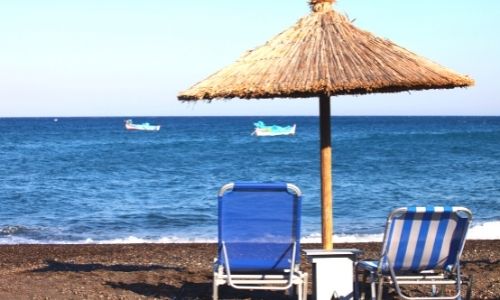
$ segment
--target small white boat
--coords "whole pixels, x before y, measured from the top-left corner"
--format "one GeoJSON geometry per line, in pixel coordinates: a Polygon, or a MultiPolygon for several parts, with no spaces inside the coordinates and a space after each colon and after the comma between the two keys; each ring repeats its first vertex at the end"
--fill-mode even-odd
{"type": "Polygon", "coordinates": [[[150,124],[146,122],[147,123],[138,124],[134,124],[131,119],[129,119],[125,121],[125,128],[128,130],[132,130],[151,131],[159,131],[160,129],[160,125],[150,125],[150,124]]]}
{"type": "Polygon", "coordinates": [[[296,129],[296,123],[291,126],[283,126],[285,127],[274,125],[268,126],[263,123],[265,122],[259,121],[255,123],[254,122],[255,129],[252,134],[252,135],[261,136],[269,136],[290,135],[295,135],[296,129]]]}

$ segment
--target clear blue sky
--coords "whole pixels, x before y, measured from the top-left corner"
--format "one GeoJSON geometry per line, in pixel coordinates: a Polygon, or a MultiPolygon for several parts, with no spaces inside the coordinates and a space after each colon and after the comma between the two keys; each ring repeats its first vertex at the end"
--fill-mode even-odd
{"type": "MultiPolygon", "coordinates": [[[[210,103],[183,103],[176,100],[176,94],[237,59],[245,51],[254,48],[295,23],[300,18],[310,12],[306,0],[188,0],[184,1],[162,0],[14,0],[0,2],[0,117],[34,116],[175,116],[216,115],[318,115],[317,99],[277,100],[244,100],[214,101],[210,103]]],[[[355,20],[354,24],[379,36],[389,39],[406,48],[476,80],[474,88],[362,96],[333,97],[332,110],[333,115],[500,115],[500,0],[422,0],[418,1],[394,0],[337,0],[336,9],[355,20]]]]}

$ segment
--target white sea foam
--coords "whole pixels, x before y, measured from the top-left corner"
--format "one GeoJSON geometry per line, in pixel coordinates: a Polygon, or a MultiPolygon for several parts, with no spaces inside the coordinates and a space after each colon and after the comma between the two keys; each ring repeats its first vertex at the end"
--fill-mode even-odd
{"type": "MultiPolygon", "coordinates": [[[[500,239],[500,221],[492,221],[488,222],[475,224],[470,228],[468,232],[467,239],[474,240],[491,240],[500,239]]],[[[365,234],[343,235],[334,235],[333,240],[337,243],[350,243],[373,242],[382,242],[383,238],[383,234],[381,233],[379,234],[365,234]]],[[[308,235],[302,238],[301,243],[321,243],[321,237],[319,233],[314,234],[308,235]]]]}
{"type": "MultiPolygon", "coordinates": [[[[143,238],[132,236],[106,240],[100,240],[89,238],[81,240],[71,241],[47,240],[42,241],[28,238],[18,237],[11,235],[0,237],[0,244],[130,244],[153,243],[213,243],[217,242],[217,238],[204,236],[199,237],[173,236],[167,236],[156,239],[143,238]]],[[[487,240],[500,239],[500,221],[491,221],[482,223],[474,224],[469,230],[467,238],[473,240],[487,240]]],[[[333,239],[335,243],[350,243],[373,242],[381,242],[383,238],[383,233],[377,234],[356,234],[348,235],[344,234],[334,235],[333,239]]],[[[320,233],[314,233],[304,236],[301,240],[302,243],[321,243],[321,237],[320,233]]]]}
{"type": "Polygon", "coordinates": [[[467,238],[470,239],[487,240],[500,239],[500,221],[490,221],[492,222],[488,222],[476,224],[469,229],[467,238]]]}
{"type": "MultiPolygon", "coordinates": [[[[372,242],[381,242],[384,234],[354,234],[350,235],[342,234],[338,235],[334,234],[333,239],[335,243],[349,243],[372,242]]],[[[316,233],[305,236],[301,240],[302,243],[321,243],[321,236],[319,233],[316,233]]]]}
{"type": "Polygon", "coordinates": [[[111,240],[94,241],[91,239],[87,239],[85,243],[106,244],[129,244],[152,243],[212,243],[216,242],[216,239],[204,238],[203,237],[197,238],[194,237],[190,238],[173,236],[158,238],[160,239],[147,239],[130,236],[126,238],[111,239],[111,240]]]}

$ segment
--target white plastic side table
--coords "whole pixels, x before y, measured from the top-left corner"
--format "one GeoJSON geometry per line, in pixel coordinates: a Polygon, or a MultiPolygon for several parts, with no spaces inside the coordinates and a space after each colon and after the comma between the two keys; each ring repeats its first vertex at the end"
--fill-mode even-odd
{"type": "Polygon", "coordinates": [[[317,249],[305,249],[304,252],[312,264],[313,272],[313,299],[320,300],[329,300],[333,299],[348,300],[355,299],[354,277],[354,264],[357,260],[357,256],[363,252],[357,249],[335,249],[331,250],[317,249]]]}

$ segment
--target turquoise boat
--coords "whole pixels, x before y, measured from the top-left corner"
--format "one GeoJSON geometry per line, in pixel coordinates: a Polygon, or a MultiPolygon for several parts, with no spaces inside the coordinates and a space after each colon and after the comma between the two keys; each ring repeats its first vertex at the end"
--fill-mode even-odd
{"type": "Polygon", "coordinates": [[[134,124],[132,120],[130,119],[129,119],[125,121],[125,127],[127,130],[131,130],[150,131],[159,131],[160,129],[160,125],[150,125],[150,123],[134,124]]]}
{"type": "Polygon", "coordinates": [[[296,129],[296,123],[291,126],[289,126],[265,125],[265,123],[261,121],[257,121],[259,122],[254,123],[255,129],[252,134],[252,135],[261,136],[270,136],[291,135],[295,135],[296,129]]]}

